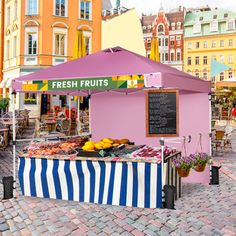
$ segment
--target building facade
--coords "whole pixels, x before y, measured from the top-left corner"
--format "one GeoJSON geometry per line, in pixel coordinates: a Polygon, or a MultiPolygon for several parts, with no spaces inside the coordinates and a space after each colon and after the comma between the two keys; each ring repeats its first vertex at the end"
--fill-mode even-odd
{"type": "Polygon", "coordinates": [[[149,57],[150,54],[151,42],[152,37],[157,37],[158,41],[160,57],[160,61],[165,64],[169,65],[178,69],[182,71],[183,59],[183,29],[185,10],[184,8],[180,7],[177,9],[173,9],[170,13],[165,13],[163,8],[161,7],[157,15],[147,16],[142,16],[142,21],[141,19],[143,30],[145,47],[146,49],[146,55],[149,57]]]}
{"type": "MultiPolygon", "coordinates": [[[[82,30],[84,35],[87,54],[101,50],[101,22],[102,0],[95,1],[93,0],[54,0],[50,1],[42,0],[24,0],[26,1],[13,0],[5,1],[4,12],[4,27],[2,31],[4,35],[3,77],[3,80],[0,85],[3,89],[4,96],[11,92],[11,81],[15,78],[32,72],[68,61],[72,59],[74,44],[77,30],[82,30]]],[[[19,96],[17,100],[17,108],[33,110],[38,116],[42,109],[41,103],[44,103],[44,112],[51,107],[51,97],[46,95],[27,94],[19,96]]]]}
{"type": "Polygon", "coordinates": [[[223,80],[227,78],[231,78],[235,76],[236,62],[236,29],[235,25],[236,19],[236,13],[221,9],[214,9],[206,8],[204,9],[192,10],[186,13],[184,28],[184,71],[197,77],[213,81],[214,82],[223,80]],[[210,77],[211,67],[211,60],[216,60],[229,66],[230,70],[225,71],[213,78],[210,77]]]}

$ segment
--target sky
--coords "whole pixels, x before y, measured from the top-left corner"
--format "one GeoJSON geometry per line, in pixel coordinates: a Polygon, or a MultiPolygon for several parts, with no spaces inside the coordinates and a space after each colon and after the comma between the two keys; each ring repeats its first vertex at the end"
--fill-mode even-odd
{"type": "MultiPolygon", "coordinates": [[[[236,4],[235,0],[162,0],[163,7],[166,12],[181,5],[181,6],[190,7],[196,7],[209,5],[212,8],[219,7],[217,8],[222,8],[234,11],[236,12],[236,4]]],[[[140,13],[151,14],[149,13],[155,14],[157,13],[159,9],[161,4],[161,0],[120,0],[121,2],[121,6],[131,8],[135,7],[138,12],[140,16],[142,14],[140,13]]],[[[114,7],[115,6],[116,0],[111,0],[111,1],[114,7]]]]}

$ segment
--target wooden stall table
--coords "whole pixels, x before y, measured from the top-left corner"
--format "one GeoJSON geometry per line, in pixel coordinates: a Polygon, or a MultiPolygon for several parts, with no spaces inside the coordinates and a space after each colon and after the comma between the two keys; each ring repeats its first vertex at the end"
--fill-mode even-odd
{"type": "Polygon", "coordinates": [[[63,133],[57,132],[51,132],[53,133],[49,133],[49,134],[44,136],[44,138],[48,139],[55,138],[62,138],[67,136],[63,133]]]}

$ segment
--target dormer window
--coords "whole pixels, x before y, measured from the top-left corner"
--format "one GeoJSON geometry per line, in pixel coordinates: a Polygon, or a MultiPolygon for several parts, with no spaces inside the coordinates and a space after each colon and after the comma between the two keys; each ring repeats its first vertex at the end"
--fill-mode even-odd
{"type": "Polygon", "coordinates": [[[175,22],[171,23],[171,30],[175,30],[175,23],[173,23],[175,22]]]}
{"type": "Polygon", "coordinates": [[[196,25],[193,26],[193,32],[194,34],[201,33],[201,24],[202,23],[198,22],[194,24],[196,25]]]}
{"type": "Polygon", "coordinates": [[[181,22],[177,22],[177,29],[181,29],[181,22]]]}
{"type": "Polygon", "coordinates": [[[163,25],[159,25],[158,28],[158,33],[164,33],[164,29],[163,25]]]}
{"type": "Polygon", "coordinates": [[[212,32],[214,32],[218,31],[218,22],[219,21],[215,20],[211,22],[210,27],[210,31],[212,32]]]}
{"type": "Polygon", "coordinates": [[[234,19],[230,19],[227,23],[227,28],[226,26],[227,30],[234,30],[235,28],[235,20],[234,19]]]}

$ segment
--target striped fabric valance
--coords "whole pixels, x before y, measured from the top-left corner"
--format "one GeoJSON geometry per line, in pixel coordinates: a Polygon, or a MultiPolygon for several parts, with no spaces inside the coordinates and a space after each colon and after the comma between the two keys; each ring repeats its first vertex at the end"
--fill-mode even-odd
{"type": "Polygon", "coordinates": [[[23,195],[30,196],[77,201],[95,203],[147,208],[158,208],[162,207],[161,164],[130,162],[124,162],[92,161],[88,160],[84,161],[78,160],[73,161],[69,160],[27,158],[19,157],[19,167],[18,171],[20,184],[23,195]]]}

